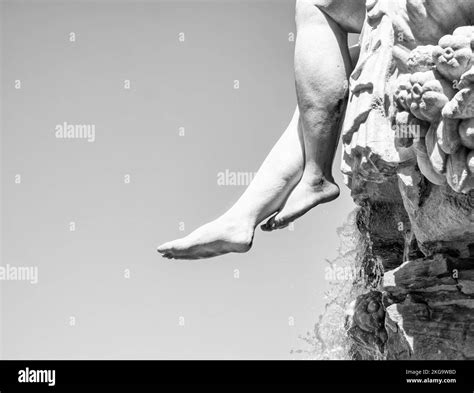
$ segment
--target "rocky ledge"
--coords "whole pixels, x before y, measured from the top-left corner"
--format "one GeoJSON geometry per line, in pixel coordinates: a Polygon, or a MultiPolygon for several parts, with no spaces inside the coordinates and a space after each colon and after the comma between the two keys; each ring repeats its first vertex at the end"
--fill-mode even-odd
{"type": "Polygon", "coordinates": [[[402,11],[381,0],[370,10],[361,38],[361,56],[352,76],[348,108],[342,131],[344,150],[342,168],[347,186],[351,188],[353,198],[359,206],[356,219],[358,248],[355,264],[359,272],[353,285],[358,287],[356,299],[346,320],[346,331],[349,337],[351,357],[355,359],[474,359],[474,42],[474,26],[454,26],[452,31],[437,38],[437,42],[419,39],[410,28],[410,18],[400,17],[402,11]]]}

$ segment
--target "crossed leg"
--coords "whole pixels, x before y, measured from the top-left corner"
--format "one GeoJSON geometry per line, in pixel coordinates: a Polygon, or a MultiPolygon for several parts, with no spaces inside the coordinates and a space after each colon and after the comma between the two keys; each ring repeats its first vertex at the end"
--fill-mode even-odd
{"type": "MultiPolygon", "coordinates": [[[[188,236],[159,246],[158,250],[165,258],[188,259],[208,258],[231,252],[246,252],[251,248],[255,227],[265,219],[277,213],[263,228],[272,229],[283,227],[319,203],[327,202],[337,197],[339,190],[332,177],[331,168],[338,139],[338,125],[343,112],[347,88],[347,76],[350,71],[350,61],[345,34],[339,26],[309,0],[298,0],[297,12],[298,35],[295,56],[295,60],[298,107],[287,129],[264,161],[252,182],[236,203],[225,213],[215,220],[197,229],[188,236]]],[[[348,0],[341,5],[350,7],[361,0],[348,0]]],[[[340,2],[328,0],[326,4],[340,6],[340,2]]]]}

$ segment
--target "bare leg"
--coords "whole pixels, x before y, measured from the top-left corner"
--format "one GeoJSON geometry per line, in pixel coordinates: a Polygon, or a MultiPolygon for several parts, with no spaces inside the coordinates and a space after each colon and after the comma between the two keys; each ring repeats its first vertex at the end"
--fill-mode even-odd
{"type": "Polygon", "coordinates": [[[196,259],[213,257],[231,252],[247,252],[251,246],[255,228],[262,221],[279,210],[291,191],[300,179],[303,171],[304,159],[304,149],[298,107],[287,129],[273,148],[261,166],[252,182],[237,202],[225,213],[217,219],[199,228],[186,237],[159,246],[158,250],[164,257],[182,259],[196,259]]]}
{"type": "Polygon", "coordinates": [[[353,69],[347,45],[347,35],[333,20],[311,3],[303,3],[297,13],[298,31],[295,54],[295,66],[297,93],[303,129],[305,152],[305,163],[303,176],[289,197],[282,210],[261,227],[266,231],[284,227],[317,205],[331,201],[339,196],[339,187],[335,184],[332,174],[332,164],[339,137],[340,122],[344,112],[348,87],[348,76],[353,69]]]}
{"type": "MultiPolygon", "coordinates": [[[[314,0],[297,0],[297,21],[299,32],[295,65],[297,82],[298,102],[302,115],[296,110],[290,125],[265,160],[253,181],[235,205],[219,218],[199,228],[186,237],[159,246],[158,251],[168,258],[193,259],[206,258],[233,252],[246,252],[251,246],[255,227],[263,220],[280,210],[298,181],[302,184],[297,191],[294,201],[302,200],[304,206],[290,209],[298,212],[292,216],[302,215],[312,206],[335,198],[339,191],[332,178],[331,167],[337,142],[337,120],[342,112],[346,89],[344,73],[350,62],[347,51],[346,37],[335,23],[314,7],[314,0]],[[302,177],[305,161],[308,166],[303,179],[302,177]],[[303,185],[310,186],[310,190],[305,193],[303,185]],[[311,28],[311,23],[316,24],[316,31],[311,28]],[[303,131],[306,135],[307,142],[303,141],[303,131]]],[[[320,0],[324,10],[337,18],[347,31],[357,31],[365,14],[364,0],[320,0]]],[[[285,206],[297,206],[289,199],[285,206]]]]}

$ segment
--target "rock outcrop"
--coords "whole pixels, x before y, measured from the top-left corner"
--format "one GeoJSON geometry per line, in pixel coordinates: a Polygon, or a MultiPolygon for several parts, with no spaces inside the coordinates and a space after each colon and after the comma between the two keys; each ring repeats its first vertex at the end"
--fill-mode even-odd
{"type": "Polygon", "coordinates": [[[426,13],[407,8],[424,7],[423,2],[374,1],[368,1],[366,22],[361,37],[361,56],[350,80],[350,96],[342,133],[343,148],[342,169],[346,183],[359,207],[356,222],[360,235],[357,265],[360,272],[357,285],[362,285],[347,322],[351,357],[357,359],[474,359],[474,34],[474,26],[453,25],[450,32],[419,22],[426,13]]]}

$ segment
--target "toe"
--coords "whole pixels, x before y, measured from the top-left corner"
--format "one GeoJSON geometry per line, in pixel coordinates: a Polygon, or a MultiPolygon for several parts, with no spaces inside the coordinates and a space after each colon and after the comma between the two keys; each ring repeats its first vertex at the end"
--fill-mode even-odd
{"type": "Polygon", "coordinates": [[[282,211],[282,212],[275,216],[273,220],[273,230],[287,228],[290,223],[292,220],[287,215],[286,216],[284,211],[282,211]]]}
{"type": "Polygon", "coordinates": [[[162,254],[164,254],[170,251],[170,243],[168,242],[157,247],[157,251],[162,254]]]}
{"type": "Polygon", "coordinates": [[[287,221],[281,222],[281,221],[276,224],[275,229],[283,229],[288,227],[290,222],[285,222],[287,221]]]}
{"type": "Polygon", "coordinates": [[[275,219],[278,215],[278,213],[268,219],[265,224],[263,224],[260,226],[261,230],[269,232],[274,230],[275,228],[276,230],[275,223],[275,219]]]}
{"type": "Polygon", "coordinates": [[[284,223],[284,218],[283,220],[284,215],[282,215],[283,212],[275,216],[273,220],[273,225],[274,229],[279,229],[284,223]]]}
{"type": "Polygon", "coordinates": [[[184,250],[186,250],[188,245],[186,241],[186,238],[181,238],[183,239],[179,239],[169,242],[165,243],[157,248],[158,253],[170,253],[174,255],[178,254],[184,250]]]}

